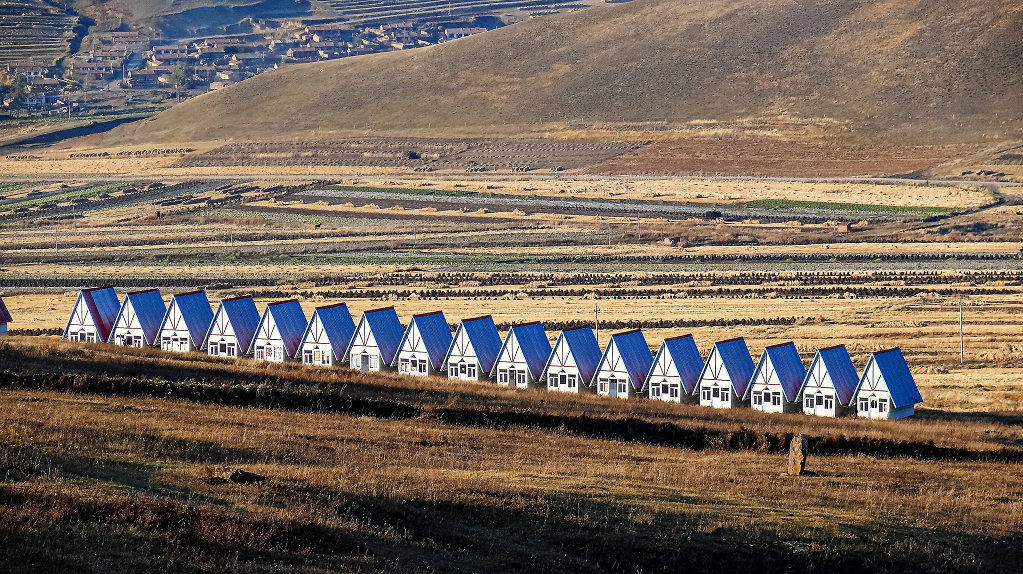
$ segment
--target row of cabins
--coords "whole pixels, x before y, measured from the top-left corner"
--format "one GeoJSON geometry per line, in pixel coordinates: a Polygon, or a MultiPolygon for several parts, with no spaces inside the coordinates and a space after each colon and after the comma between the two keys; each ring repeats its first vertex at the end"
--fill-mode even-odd
{"type": "Polygon", "coordinates": [[[670,402],[693,402],[716,408],[748,407],[765,412],[794,412],[833,417],[851,414],[869,418],[899,418],[910,416],[922,399],[900,349],[896,348],[871,354],[861,376],[844,345],[819,349],[807,369],[793,342],[766,347],[755,365],[742,337],[715,343],[704,360],[691,335],[665,339],[653,355],[641,330],[613,334],[602,352],[592,329],[586,327],[561,331],[552,347],[542,323],[536,322],[513,325],[502,339],[491,316],[461,320],[453,334],[443,312],[417,314],[404,326],[393,307],[366,311],[356,324],[345,303],[316,308],[308,321],[297,299],[270,303],[260,315],[252,297],[224,299],[214,312],[204,291],[174,295],[166,307],[158,289],[128,293],[121,303],[112,287],[81,291],[63,336],[73,341],[103,341],[125,346],[158,346],[168,351],[185,352],[201,350],[213,356],[230,357],[248,356],[269,361],[299,360],[310,365],[332,366],[345,363],[352,369],[371,371],[393,370],[406,375],[443,375],[453,379],[490,381],[516,388],[543,387],[551,391],[575,393],[589,392],[621,398],[643,397],[670,402]]]}

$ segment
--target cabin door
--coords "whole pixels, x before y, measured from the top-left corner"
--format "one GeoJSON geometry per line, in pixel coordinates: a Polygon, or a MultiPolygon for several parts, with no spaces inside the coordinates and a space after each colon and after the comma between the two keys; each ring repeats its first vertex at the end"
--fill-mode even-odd
{"type": "Polygon", "coordinates": [[[362,353],[360,361],[360,366],[361,370],[366,371],[370,371],[370,366],[369,357],[368,353],[362,353]]]}

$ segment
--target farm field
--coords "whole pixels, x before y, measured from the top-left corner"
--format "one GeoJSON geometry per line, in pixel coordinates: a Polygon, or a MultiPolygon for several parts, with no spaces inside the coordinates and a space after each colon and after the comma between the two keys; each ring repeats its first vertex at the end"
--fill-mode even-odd
{"type": "Polygon", "coordinates": [[[766,572],[850,568],[908,571],[1013,572],[1023,560],[1017,548],[1023,517],[1016,469],[1023,458],[1023,351],[1017,318],[1023,310],[1023,230],[1014,186],[677,178],[554,177],[416,174],[323,178],[126,176],[117,178],[20,179],[0,187],[0,293],[15,320],[0,347],[0,514],[9,525],[0,560],[11,569],[157,570],[162,568],[271,571],[286,562],[288,571],[671,571],[712,562],[728,570],[757,560],[766,572]],[[859,369],[872,351],[901,346],[925,400],[914,419],[889,422],[716,411],[695,406],[501,389],[497,386],[262,363],[70,343],[58,340],[79,288],[107,284],[127,290],[158,287],[165,295],[206,288],[211,300],[253,294],[260,310],[269,302],[297,296],[307,317],[319,306],[345,301],[354,314],[392,304],[405,324],[413,314],[442,309],[448,322],[491,313],[503,336],[513,323],[540,319],[553,339],[561,328],[591,324],[598,309],[601,344],[614,332],[641,327],[652,348],[668,337],[691,332],[703,354],[718,340],[743,336],[755,358],[769,345],[792,340],[806,362],[817,348],[845,343],[859,369]],[[787,440],[795,432],[811,437],[809,476],[783,477],[787,440]],[[265,476],[260,484],[223,483],[223,467],[265,476]],[[959,361],[959,301],[963,301],[965,364],[959,361]]]}

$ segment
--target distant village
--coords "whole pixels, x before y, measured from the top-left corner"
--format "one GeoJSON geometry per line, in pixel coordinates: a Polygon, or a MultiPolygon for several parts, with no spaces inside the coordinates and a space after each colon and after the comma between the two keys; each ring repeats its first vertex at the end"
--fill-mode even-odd
{"type": "MultiPolygon", "coordinates": [[[[29,60],[10,63],[0,69],[0,82],[6,86],[0,105],[6,113],[49,116],[72,115],[87,110],[114,110],[160,103],[172,98],[181,99],[222,88],[268,70],[287,65],[337,59],[387,51],[404,50],[451,41],[487,31],[473,21],[450,24],[399,22],[359,27],[338,23],[305,24],[299,21],[253,21],[252,33],[217,36],[166,42],[159,35],[135,31],[118,31],[91,35],[93,47],[66,58],[61,65],[29,60]]],[[[496,27],[501,22],[491,17],[489,26],[496,27]]]]}

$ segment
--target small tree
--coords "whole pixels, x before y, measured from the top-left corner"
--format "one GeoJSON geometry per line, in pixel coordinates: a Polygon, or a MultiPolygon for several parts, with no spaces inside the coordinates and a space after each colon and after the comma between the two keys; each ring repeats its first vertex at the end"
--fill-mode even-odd
{"type": "Polygon", "coordinates": [[[168,81],[175,89],[177,102],[180,102],[180,93],[182,89],[187,89],[187,83],[188,79],[184,64],[172,68],[168,76],[168,81]]]}

